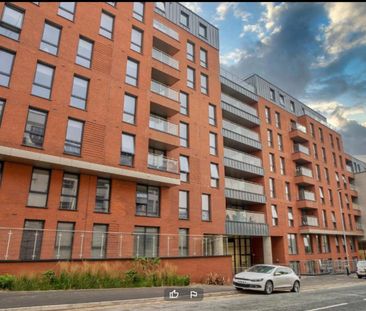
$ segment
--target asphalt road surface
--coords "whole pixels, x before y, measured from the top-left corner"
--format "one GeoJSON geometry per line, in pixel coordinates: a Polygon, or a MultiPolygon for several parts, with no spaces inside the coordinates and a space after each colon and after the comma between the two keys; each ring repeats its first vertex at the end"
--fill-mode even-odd
{"type": "Polygon", "coordinates": [[[11,308],[8,310],[75,310],[90,311],[101,310],[105,311],[136,310],[140,311],[147,310],[196,310],[227,310],[270,311],[319,311],[323,310],[338,311],[366,311],[366,279],[359,280],[353,276],[341,276],[306,277],[302,279],[301,293],[292,293],[284,292],[265,295],[261,293],[246,291],[238,292],[230,286],[204,287],[205,297],[201,302],[185,301],[164,301],[162,296],[163,288],[157,288],[94,290],[66,291],[34,292],[0,292],[0,308],[11,308]],[[32,306],[31,308],[23,308],[32,306]]]}

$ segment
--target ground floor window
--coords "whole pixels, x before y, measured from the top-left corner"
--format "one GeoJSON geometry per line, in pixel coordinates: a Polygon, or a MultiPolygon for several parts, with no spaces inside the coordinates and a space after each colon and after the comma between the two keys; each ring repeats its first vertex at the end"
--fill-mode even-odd
{"type": "Polygon", "coordinates": [[[159,257],[159,227],[144,227],[136,226],[134,234],[134,257],[159,257]]]}

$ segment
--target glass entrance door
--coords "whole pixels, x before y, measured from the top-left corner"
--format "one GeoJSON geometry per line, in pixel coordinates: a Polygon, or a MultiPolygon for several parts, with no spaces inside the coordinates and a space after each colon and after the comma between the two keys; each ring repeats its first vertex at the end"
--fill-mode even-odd
{"type": "Polygon", "coordinates": [[[229,237],[228,244],[228,250],[232,257],[232,267],[234,273],[238,273],[250,267],[252,262],[251,240],[250,238],[242,237],[229,237]]]}

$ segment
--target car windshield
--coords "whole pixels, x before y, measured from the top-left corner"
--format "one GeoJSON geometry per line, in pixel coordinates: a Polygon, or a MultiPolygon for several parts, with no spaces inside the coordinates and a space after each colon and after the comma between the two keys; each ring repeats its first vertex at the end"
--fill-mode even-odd
{"type": "Polygon", "coordinates": [[[357,261],[357,266],[360,267],[365,267],[366,265],[366,261],[359,261],[358,263],[357,261]]]}
{"type": "Polygon", "coordinates": [[[261,265],[257,265],[252,267],[247,270],[248,272],[263,273],[267,274],[271,273],[274,269],[274,267],[272,266],[261,265]]]}

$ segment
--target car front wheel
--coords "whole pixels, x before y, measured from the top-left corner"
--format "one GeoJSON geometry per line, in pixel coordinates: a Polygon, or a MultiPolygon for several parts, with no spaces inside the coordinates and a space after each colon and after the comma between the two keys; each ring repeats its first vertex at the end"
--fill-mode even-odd
{"type": "Polygon", "coordinates": [[[357,275],[360,280],[362,277],[361,275],[357,275]]]}
{"type": "Polygon", "coordinates": [[[273,291],[273,283],[271,281],[267,281],[265,285],[264,292],[268,295],[272,293],[273,291]]]}
{"type": "Polygon", "coordinates": [[[297,281],[296,280],[291,291],[296,293],[300,292],[300,283],[297,281]]]}

